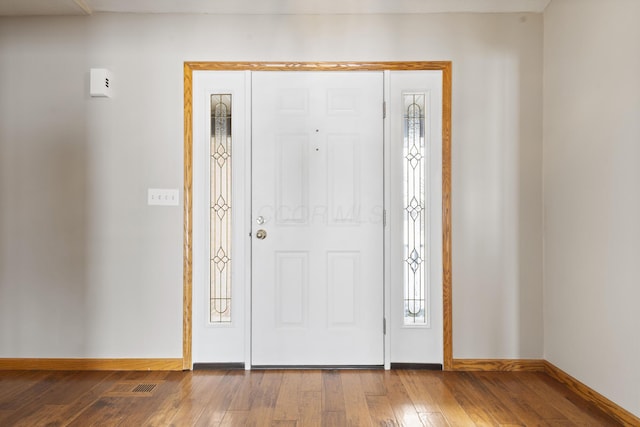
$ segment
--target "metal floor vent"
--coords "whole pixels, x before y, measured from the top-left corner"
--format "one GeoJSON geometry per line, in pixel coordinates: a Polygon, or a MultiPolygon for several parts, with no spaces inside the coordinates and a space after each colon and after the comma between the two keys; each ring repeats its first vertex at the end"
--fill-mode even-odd
{"type": "Polygon", "coordinates": [[[155,389],[156,385],[157,384],[138,384],[132,391],[132,392],[137,393],[149,393],[155,389]]]}

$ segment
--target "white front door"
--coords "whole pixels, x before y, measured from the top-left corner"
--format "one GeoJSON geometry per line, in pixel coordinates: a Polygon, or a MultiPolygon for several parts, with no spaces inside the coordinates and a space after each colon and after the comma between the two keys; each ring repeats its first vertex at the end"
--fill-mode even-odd
{"type": "Polygon", "coordinates": [[[384,361],[383,332],[383,236],[383,72],[254,72],[252,78],[252,365],[382,365],[384,361]]]}

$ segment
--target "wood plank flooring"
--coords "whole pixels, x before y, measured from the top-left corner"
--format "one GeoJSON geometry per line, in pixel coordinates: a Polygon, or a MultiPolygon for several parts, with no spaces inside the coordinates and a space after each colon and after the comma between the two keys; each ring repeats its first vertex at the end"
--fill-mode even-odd
{"type": "Polygon", "coordinates": [[[408,370],[275,370],[246,372],[241,370],[215,371],[187,372],[98,372],[0,371],[0,426],[281,426],[614,426],[618,424],[545,373],[510,372],[451,372],[408,370]]]}

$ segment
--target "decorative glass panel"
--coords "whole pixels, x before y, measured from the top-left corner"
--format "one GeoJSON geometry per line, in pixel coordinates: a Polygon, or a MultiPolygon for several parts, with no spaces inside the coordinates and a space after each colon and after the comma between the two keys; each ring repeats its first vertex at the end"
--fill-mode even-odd
{"type": "Polygon", "coordinates": [[[231,94],[213,94],[211,98],[211,117],[210,166],[210,228],[211,232],[210,245],[210,323],[231,323],[231,172],[231,145],[232,141],[231,124],[231,94]]]}
{"type": "Polygon", "coordinates": [[[426,213],[425,205],[426,171],[425,122],[425,94],[403,94],[404,115],[403,178],[404,234],[403,238],[404,250],[404,325],[411,325],[426,324],[426,297],[425,287],[427,262],[426,233],[425,219],[426,213]]]}

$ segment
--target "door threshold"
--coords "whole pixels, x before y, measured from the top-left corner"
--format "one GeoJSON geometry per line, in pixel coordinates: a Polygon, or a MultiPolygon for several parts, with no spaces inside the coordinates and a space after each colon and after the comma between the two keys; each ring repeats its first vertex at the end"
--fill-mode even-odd
{"type": "Polygon", "coordinates": [[[384,365],[252,365],[251,370],[384,370],[384,365]]]}
{"type": "Polygon", "coordinates": [[[393,363],[393,361],[390,365],[391,370],[392,369],[418,370],[430,370],[443,371],[443,365],[439,363],[393,363]]]}
{"type": "Polygon", "coordinates": [[[193,363],[193,370],[245,370],[245,363],[193,363]]]}

